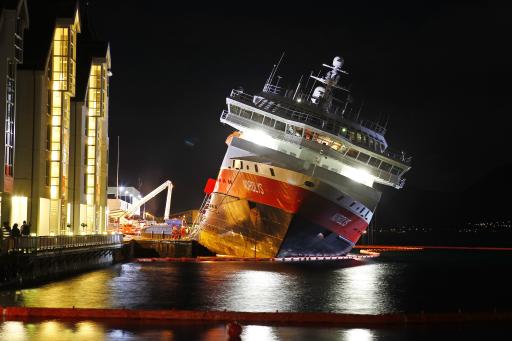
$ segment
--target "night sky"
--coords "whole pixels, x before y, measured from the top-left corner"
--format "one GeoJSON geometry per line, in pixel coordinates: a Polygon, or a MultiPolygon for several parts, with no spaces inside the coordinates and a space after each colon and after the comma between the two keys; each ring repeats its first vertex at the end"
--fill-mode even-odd
{"type": "MultiPolygon", "coordinates": [[[[295,87],[300,75],[320,70],[322,63],[330,64],[335,55],[345,58],[345,68],[351,74],[342,81],[352,87],[356,101],[364,100],[363,117],[375,119],[389,115],[387,138],[392,149],[406,151],[413,155],[412,169],[407,175],[406,187],[420,190],[451,192],[463,191],[497,167],[510,164],[506,155],[509,147],[505,108],[500,105],[506,93],[493,84],[492,78],[505,69],[505,58],[494,49],[500,38],[494,32],[508,27],[508,19],[504,13],[485,4],[452,3],[443,5],[430,2],[426,5],[346,5],[335,7],[290,5],[293,9],[268,4],[236,2],[224,7],[192,5],[184,8],[158,1],[107,1],[89,0],[89,28],[99,39],[111,41],[112,71],[110,98],[110,184],[115,186],[116,142],[120,135],[120,184],[137,187],[140,178],[143,192],[148,192],[168,178],[175,184],[171,212],[198,207],[203,197],[203,187],[208,177],[215,177],[226,149],[225,138],[233,130],[219,122],[220,113],[225,107],[225,98],[234,87],[242,86],[249,94],[260,91],[272,67],[284,51],[285,57],[279,72],[283,83],[295,87]]],[[[164,194],[146,207],[162,215],[164,194]]]]}

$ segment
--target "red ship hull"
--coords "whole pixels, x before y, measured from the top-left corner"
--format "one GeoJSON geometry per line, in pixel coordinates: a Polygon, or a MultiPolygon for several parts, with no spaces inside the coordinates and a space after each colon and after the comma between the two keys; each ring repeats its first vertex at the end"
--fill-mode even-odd
{"type": "MultiPolygon", "coordinates": [[[[200,243],[217,253],[241,257],[280,257],[303,256],[339,256],[349,252],[367,228],[369,222],[340,203],[334,202],[309,189],[267,177],[235,169],[223,168],[220,172],[207,209],[201,223],[200,243]]],[[[343,197],[343,204],[352,201],[345,195],[338,193],[338,198],[343,197]]]]}

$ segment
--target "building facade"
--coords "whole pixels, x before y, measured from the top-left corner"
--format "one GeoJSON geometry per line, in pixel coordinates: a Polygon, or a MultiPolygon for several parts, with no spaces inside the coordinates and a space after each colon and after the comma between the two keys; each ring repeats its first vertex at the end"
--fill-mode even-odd
{"type": "Polygon", "coordinates": [[[14,160],[14,193],[25,205],[20,205],[13,201],[13,208],[18,211],[17,221],[11,219],[11,223],[26,220],[31,223],[33,231],[40,235],[101,233],[105,231],[106,211],[106,185],[108,161],[108,74],[110,67],[110,55],[108,47],[101,53],[86,53],[89,49],[87,42],[79,37],[81,33],[80,9],[77,1],[55,0],[42,1],[28,0],[28,13],[34,13],[31,17],[31,29],[27,32],[25,61],[18,70],[19,84],[17,91],[18,119],[15,140],[17,150],[14,160]],[[81,42],[85,53],[79,55],[81,42]]]}
{"type": "Polygon", "coordinates": [[[23,62],[23,42],[24,32],[28,27],[28,14],[27,5],[25,0],[4,0],[0,2],[0,129],[4,134],[4,138],[0,140],[0,160],[3,166],[0,175],[0,222],[15,220],[23,213],[23,208],[20,213],[17,209],[24,204],[23,199],[13,195],[14,185],[14,168],[16,117],[16,95],[17,73],[17,65],[23,62]],[[21,202],[15,205],[15,209],[13,210],[12,201],[21,202]]]}
{"type": "Polygon", "coordinates": [[[98,42],[79,41],[79,73],[77,77],[77,93],[72,102],[71,119],[71,161],[69,195],[72,200],[72,225],[74,233],[97,233],[106,231],[108,210],[107,205],[108,151],[108,93],[111,62],[109,44],[98,42]]]}

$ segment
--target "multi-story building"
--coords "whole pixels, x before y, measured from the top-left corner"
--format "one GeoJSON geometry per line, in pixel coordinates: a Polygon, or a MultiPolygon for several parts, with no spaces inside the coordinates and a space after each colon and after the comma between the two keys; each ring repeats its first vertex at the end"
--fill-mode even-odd
{"type": "Polygon", "coordinates": [[[16,209],[13,212],[12,201],[22,201],[14,207],[17,208],[25,204],[23,200],[13,195],[15,141],[16,101],[17,65],[23,62],[23,43],[24,31],[28,26],[28,14],[27,5],[25,0],[0,0],[0,130],[5,137],[0,139],[0,161],[3,167],[0,173],[0,222],[16,219],[19,213],[16,209]]]}
{"type": "Polygon", "coordinates": [[[17,151],[15,155],[14,194],[26,203],[25,215],[21,206],[17,222],[24,220],[30,221],[34,231],[41,235],[81,233],[99,233],[105,231],[106,211],[106,190],[108,143],[107,131],[108,111],[108,76],[110,65],[110,56],[108,45],[102,43],[103,49],[98,49],[78,38],[81,31],[80,11],[77,0],[28,0],[28,11],[32,13],[30,30],[26,34],[25,63],[19,68],[18,107],[18,116],[16,141],[17,151]]]}
{"type": "Polygon", "coordinates": [[[109,43],[93,42],[83,39],[79,39],[78,48],[78,60],[77,91],[71,107],[71,133],[70,174],[69,197],[72,202],[72,225],[74,233],[96,233],[105,231],[107,222],[107,186],[108,164],[108,89],[111,63],[109,43]]]}

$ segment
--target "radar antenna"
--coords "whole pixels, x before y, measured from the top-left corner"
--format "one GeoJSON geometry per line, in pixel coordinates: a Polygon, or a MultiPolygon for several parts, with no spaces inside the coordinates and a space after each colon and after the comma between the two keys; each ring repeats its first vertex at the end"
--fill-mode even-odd
{"type": "Polygon", "coordinates": [[[337,84],[339,83],[341,73],[348,74],[348,72],[342,69],[344,62],[343,57],[336,56],[333,60],[332,65],[322,64],[325,68],[326,67],[330,69],[323,78],[316,76],[310,75],[310,77],[317,81],[321,83],[326,86],[319,86],[313,89],[313,93],[311,97],[311,102],[315,104],[323,104],[324,109],[328,110],[332,102],[332,98],[331,93],[333,89],[338,89],[343,91],[350,92],[350,90],[337,84]]]}

